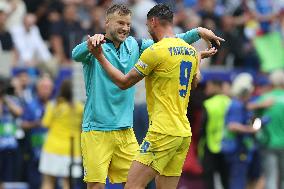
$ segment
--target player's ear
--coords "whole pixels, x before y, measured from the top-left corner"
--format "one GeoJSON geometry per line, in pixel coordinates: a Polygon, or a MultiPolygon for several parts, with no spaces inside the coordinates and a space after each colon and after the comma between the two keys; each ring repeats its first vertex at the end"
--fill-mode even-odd
{"type": "Polygon", "coordinates": [[[153,17],[149,19],[149,23],[153,26],[155,23],[155,18],[153,17]]]}

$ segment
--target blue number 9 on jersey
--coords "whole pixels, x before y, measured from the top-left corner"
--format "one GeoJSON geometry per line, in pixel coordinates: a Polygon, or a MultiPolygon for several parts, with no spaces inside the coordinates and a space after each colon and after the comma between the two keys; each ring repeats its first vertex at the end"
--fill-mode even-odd
{"type": "Polygon", "coordinates": [[[181,61],[180,68],[180,78],[179,76],[180,84],[179,95],[184,98],[185,98],[187,93],[188,85],[190,78],[190,74],[192,66],[192,63],[188,61],[181,61]]]}

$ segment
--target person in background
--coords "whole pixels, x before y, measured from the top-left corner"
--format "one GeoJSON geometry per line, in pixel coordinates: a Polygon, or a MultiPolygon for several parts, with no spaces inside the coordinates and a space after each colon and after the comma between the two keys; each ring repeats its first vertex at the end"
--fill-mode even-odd
{"type": "Polygon", "coordinates": [[[21,108],[20,103],[10,92],[10,87],[6,79],[1,78],[0,81],[0,189],[4,189],[2,185],[3,182],[10,182],[15,181],[16,177],[17,163],[17,156],[18,144],[16,136],[17,126],[16,122],[16,118],[22,115],[23,111],[22,106],[21,108]]]}
{"type": "Polygon", "coordinates": [[[255,149],[253,135],[260,129],[252,127],[251,113],[246,106],[250,98],[254,88],[253,85],[253,79],[251,75],[247,73],[240,73],[233,81],[231,90],[232,96],[232,100],[229,106],[225,116],[225,120],[224,135],[222,141],[222,146],[221,150],[224,155],[229,171],[228,177],[229,181],[228,188],[231,189],[245,189],[246,187],[249,164],[251,161],[254,148],[255,149]]]}
{"type": "Polygon", "coordinates": [[[7,19],[8,15],[8,8],[6,4],[2,2],[0,2],[0,50],[1,68],[0,73],[2,76],[9,77],[10,75],[10,71],[13,66],[15,66],[18,60],[18,56],[11,34],[6,28],[7,19]],[[8,57],[3,54],[8,53],[8,57]]]}
{"type": "Polygon", "coordinates": [[[19,61],[17,65],[19,66],[23,66],[33,68],[37,66],[39,64],[48,62],[51,58],[51,54],[42,38],[38,28],[36,25],[36,16],[33,14],[29,13],[25,15],[23,20],[23,24],[18,25],[14,26],[11,30],[12,37],[16,48],[19,53],[19,61]]]}
{"type": "Polygon", "coordinates": [[[256,101],[249,104],[249,109],[256,110],[260,117],[265,117],[269,118],[269,122],[262,128],[258,136],[258,139],[261,145],[262,163],[265,180],[265,189],[283,189],[284,187],[284,141],[282,133],[284,133],[284,121],[283,117],[284,107],[284,70],[275,70],[269,75],[269,79],[272,86],[271,90],[261,95],[256,101]]]}
{"type": "Polygon", "coordinates": [[[25,131],[25,139],[27,143],[26,156],[27,154],[26,171],[26,178],[29,185],[30,189],[39,189],[41,184],[41,175],[38,170],[39,160],[41,152],[42,147],[45,139],[47,129],[41,125],[41,120],[43,116],[47,102],[50,100],[52,94],[53,88],[53,83],[52,79],[48,76],[44,75],[37,81],[36,86],[36,92],[33,97],[30,101],[25,102],[24,107],[24,112],[25,112],[21,118],[22,120],[21,126],[25,131]]]}
{"type": "Polygon", "coordinates": [[[69,64],[71,61],[71,54],[72,50],[76,45],[77,44],[81,42],[85,32],[82,28],[79,21],[78,22],[77,7],[72,4],[68,4],[64,6],[63,11],[63,18],[58,21],[51,23],[50,30],[50,41],[51,49],[55,57],[56,57],[60,64],[69,64]]]}
{"type": "Polygon", "coordinates": [[[204,150],[204,155],[202,159],[206,189],[215,189],[214,175],[217,171],[220,175],[222,185],[224,189],[228,189],[228,171],[225,162],[225,158],[223,153],[221,153],[223,133],[224,129],[224,124],[226,112],[230,104],[230,97],[222,93],[222,89],[223,81],[217,80],[209,80],[206,84],[205,93],[210,97],[202,103],[204,105],[202,129],[202,134],[204,144],[204,148],[201,150],[204,150]]]}
{"type": "MultiPolygon", "coordinates": [[[[64,80],[61,85],[59,93],[55,101],[49,102],[46,108],[42,121],[42,125],[48,129],[47,135],[40,158],[39,170],[43,175],[43,181],[40,189],[54,189],[55,187],[56,178],[63,178],[63,189],[69,189],[69,175],[70,177],[69,169],[71,165],[71,156],[74,156],[74,163],[79,164],[81,163],[80,143],[81,123],[82,119],[83,107],[82,103],[73,101],[72,84],[70,80],[64,80]]],[[[80,170],[79,173],[74,171],[72,177],[77,178],[81,176],[80,170]]]]}

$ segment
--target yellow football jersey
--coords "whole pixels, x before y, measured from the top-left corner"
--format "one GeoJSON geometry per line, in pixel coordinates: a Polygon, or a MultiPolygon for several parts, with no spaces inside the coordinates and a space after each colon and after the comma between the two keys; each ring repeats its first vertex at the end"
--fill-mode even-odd
{"type": "Polygon", "coordinates": [[[169,135],[186,137],[192,135],[189,122],[187,116],[186,116],[193,76],[197,73],[198,67],[198,56],[195,49],[181,39],[175,38],[164,38],[144,51],[139,60],[135,65],[135,69],[145,77],[147,106],[149,117],[149,131],[151,131],[169,135]]]}

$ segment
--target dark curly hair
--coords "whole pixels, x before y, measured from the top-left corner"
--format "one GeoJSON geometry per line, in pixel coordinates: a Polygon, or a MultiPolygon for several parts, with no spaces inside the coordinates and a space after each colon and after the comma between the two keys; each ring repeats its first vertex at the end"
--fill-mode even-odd
{"type": "Polygon", "coordinates": [[[165,21],[169,23],[173,23],[173,12],[168,5],[164,4],[160,4],[162,3],[155,5],[154,7],[150,9],[150,10],[147,14],[147,19],[150,19],[154,17],[158,18],[161,21],[165,21]]]}

